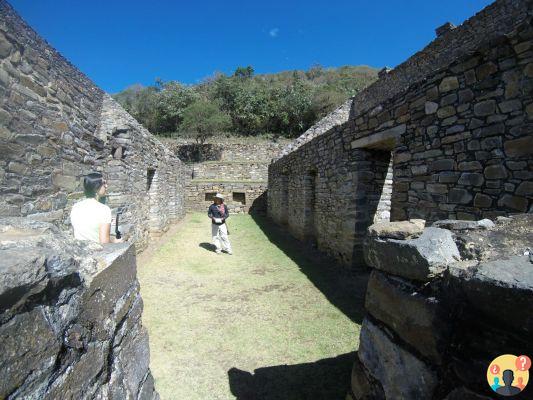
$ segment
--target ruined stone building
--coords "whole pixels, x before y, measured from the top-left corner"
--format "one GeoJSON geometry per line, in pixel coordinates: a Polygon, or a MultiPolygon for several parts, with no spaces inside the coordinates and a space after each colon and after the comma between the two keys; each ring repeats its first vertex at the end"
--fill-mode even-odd
{"type": "Polygon", "coordinates": [[[280,145],[260,146],[206,145],[201,161],[188,143],[172,148],[163,144],[42,39],[15,12],[5,0],[0,0],[0,279],[0,398],[67,398],[158,399],[149,367],[148,337],[141,320],[142,305],[136,273],[136,254],[188,211],[205,210],[215,192],[226,194],[231,212],[268,211],[268,216],[300,239],[312,243],[347,267],[371,269],[359,350],[347,399],[490,399],[483,373],[495,353],[531,353],[533,332],[532,218],[533,204],[533,2],[529,0],[498,0],[456,28],[449,23],[438,29],[435,41],[392,70],[383,69],[378,80],[337,109],[281,151],[280,145]],[[109,205],[114,209],[125,206],[122,223],[130,238],[129,243],[104,247],[75,241],[69,231],[69,207],[82,196],[80,177],[93,170],[102,171],[110,181],[109,205]]]}
{"type": "Polygon", "coordinates": [[[278,156],[283,147],[287,144],[283,139],[277,142],[260,142],[247,144],[237,143],[211,143],[201,144],[184,142],[173,146],[176,155],[186,163],[185,191],[186,195],[185,206],[186,211],[205,211],[212,202],[214,196],[218,191],[226,196],[225,201],[230,213],[266,213],[266,194],[268,174],[268,166],[272,159],[278,156]]]}
{"type": "Polygon", "coordinates": [[[392,70],[383,70],[379,79],[309,130],[284,150],[284,154],[269,167],[268,215],[303,240],[316,241],[318,248],[332,255],[346,265],[360,265],[363,259],[362,246],[368,225],[379,221],[421,218],[430,222],[442,219],[478,219],[531,211],[533,190],[533,131],[532,116],[533,69],[530,39],[531,1],[502,0],[494,3],[458,27],[439,30],[440,35],[426,47],[392,70]]]}

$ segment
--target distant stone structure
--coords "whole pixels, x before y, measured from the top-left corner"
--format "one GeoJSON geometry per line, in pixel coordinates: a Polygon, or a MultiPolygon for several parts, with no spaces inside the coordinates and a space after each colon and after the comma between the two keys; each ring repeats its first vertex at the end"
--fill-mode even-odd
{"type": "Polygon", "coordinates": [[[11,218],[0,221],[0,399],[135,399],[150,400],[159,398],[154,388],[154,381],[149,369],[149,348],[147,331],[140,320],[143,306],[136,274],[135,250],[129,243],[103,247],[97,244],[86,245],[49,223],[31,221],[27,218],[11,218]]]}
{"type": "Polygon", "coordinates": [[[199,144],[187,142],[179,142],[171,146],[177,156],[187,163],[186,196],[185,206],[187,211],[198,211],[205,212],[211,203],[214,195],[219,192],[225,195],[225,203],[231,213],[246,213],[251,212],[266,213],[266,194],[268,174],[268,166],[272,159],[276,158],[284,147],[289,143],[286,139],[275,142],[266,141],[250,144],[230,143],[213,143],[199,144]]]}
{"type": "Polygon", "coordinates": [[[376,221],[421,218],[430,222],[442,219],[480,219],[533,211],[533,87],[532,2],[528,0],[498,0],[461,25],[443,33],[425,48],[394,69],[381,75],[380,79],[326,117],[286,148],[269,169],[268,213],[273,220],[286,226],[297,238],[316,242],[319,248],[349,266],[363,264],[363,244],[368,226],[376,221]]]}
{"type": "Polygon", "coordinates": [[[533,320],[529,312],[533,303],[533,253],[531,247],[533,240],[533,214],[523,214],[509,218],[500,216],[495,224],[491,220],[471,221],[441,220],[424,229],[424,221],[418,220],[375,224],[370,227],[365,256],[372,269],[366,295],[365,306],[367,313],[361,329],[358,354],[352,373],[351,391],[346,399],[365,400],[394,399],[414,400],[423,399],[440,399],[453,400],[494,398],[494,393],[486,382],[487,370],[492,360],[503,354],[521,355],[533,348],[533,320]]]}
{"type": "Polygon", "coordinates": [[[81,177],[94,169],[103,172],[109,180],[109,203],[111,207],[127,206],[123,219],[124,224],[131,227],[130,233],[139,249],[145,248],[150,235],[157,235],[168,228],[171,221],[181,218],[184,213],[183,163],[107,95],[52,48],[21,20],[4,0],[0,1],[0,130],[0,217],[25,216],[33,220],[56,221],[68,226],[69,207],[82,196],[81,177]]]}

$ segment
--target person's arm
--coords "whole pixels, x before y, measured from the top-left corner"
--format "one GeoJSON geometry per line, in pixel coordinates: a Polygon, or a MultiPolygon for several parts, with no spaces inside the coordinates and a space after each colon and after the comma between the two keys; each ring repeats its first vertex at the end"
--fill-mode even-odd
{"type": "Polygon", "coordinates": [[[101,244],[112,243],[122,243],[124,239],[115,239],[117,238],[111,236],[110,234],[110,230],[111,224],[109,223],[105,223],[100,225],[99,232],[99,239],[101,244]]]}
{"type": "Polygon", "coordinates": [[[214,217],[212,209],[212,205],[210,205],[208,209],[208,216],[214,223],[214,217]]]}
{"type": "Polygon", "coordinates": [[[224,204],[224,210],[225,212],[224,216],[224,220],[228,218],[229,216],[229,211],[227,206],[225,205],[224,204]]]}
{"type": "Polygon", "coordinates": [[[112,243],[122,243],[124,239],[116,239],[115,237],[111,237],[110,232],[112,218],[111,209],[106,205],[101,218],[101,222],[99,226],[99,240],[101,244],[112,243]]]}

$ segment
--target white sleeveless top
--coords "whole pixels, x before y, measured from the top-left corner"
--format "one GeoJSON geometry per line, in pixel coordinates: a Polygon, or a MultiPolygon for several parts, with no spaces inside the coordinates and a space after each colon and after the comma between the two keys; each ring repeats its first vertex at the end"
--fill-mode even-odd
{"type": "Polygon", "coordinates": [[[108,206],[99,202],[93,198],[87,198],[74,204],[70,215],[71,223],[74,229],[74,235],[76,239],[93,241],[99,243],[99,229],[102,224],[110,224],[112,219],[111,210],[108,206]]]}

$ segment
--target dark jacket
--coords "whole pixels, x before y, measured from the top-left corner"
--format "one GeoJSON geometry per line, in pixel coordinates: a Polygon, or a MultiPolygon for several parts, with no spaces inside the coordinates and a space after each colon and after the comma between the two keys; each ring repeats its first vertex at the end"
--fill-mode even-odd
{"type": "MultiPolygon", "coordinates": [[[[222,218],[222,223],[217,224],[215,225],[220,225],[224,223],[225,221],[229,216],[229,214],[228,209],[226,205],[224,205],[225,213],[223,214],[220,212],[216,204],[211,204],[208,210],[208,216],[211,218],[222,218]]],[[[213,223],[215,223],[214,220],[213,223]]]]}

